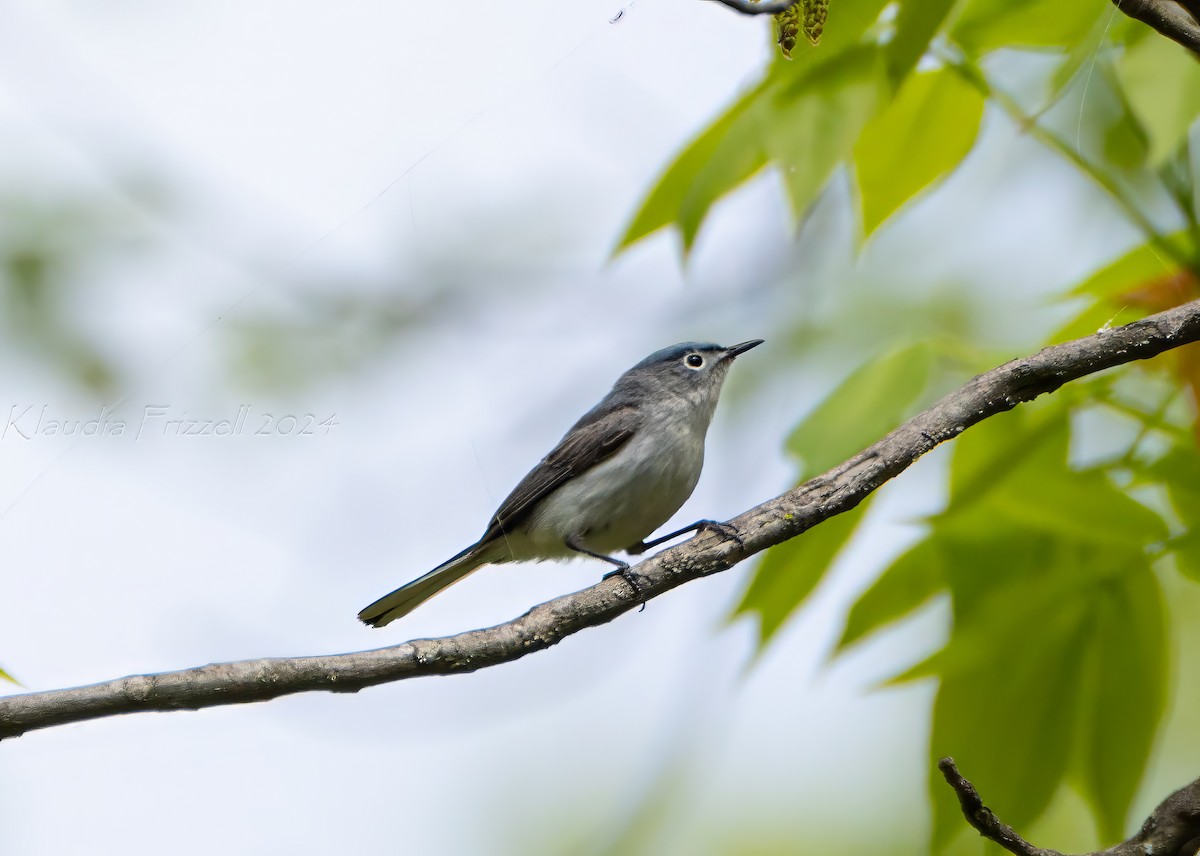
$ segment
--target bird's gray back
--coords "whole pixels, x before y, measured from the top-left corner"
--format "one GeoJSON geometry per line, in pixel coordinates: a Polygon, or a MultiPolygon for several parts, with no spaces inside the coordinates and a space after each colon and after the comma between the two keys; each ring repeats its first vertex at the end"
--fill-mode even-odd
{"type": "Polygon", "coordinates": [[[623,374],[605,397],[575,423],[547,456],[528,474],[501,505],[480,543],[506,540],[505,551],[518,558],[570,553],[563,541],[574,537],[592,549],[607,553],[635,545],[668,520],[689,497],[699,478],[704,458],[704,439],[715,409],[727,366],[721,366],[703,377],[675,366],[675,351],[682,358],[693,345],[674,346],[649,357],[623,374]]]}
{"type": "Polygon", "coordinates": [[[682,400],[664,402],[644,411],[634,434],[619,451],[556,489],[535,507],[524,529],[540,550],[551,551],[569,538],[578,540],[590,549],[607,553],[634,546],[667,521],[686,501],[697,484],[703,465],[706,421],[697,419],[694,407],[682,400]]]}

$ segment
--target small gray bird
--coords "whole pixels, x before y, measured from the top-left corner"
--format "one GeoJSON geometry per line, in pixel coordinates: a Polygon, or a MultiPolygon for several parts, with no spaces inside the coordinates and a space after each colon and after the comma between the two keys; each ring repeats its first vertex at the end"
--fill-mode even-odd
{"type": "Polygon", "coordinates": [[[702,343],[681,343],[655,352],[622,375],[607,396],[571,427],[556,447],[527,474],[499,507],[480,540],[431,571],[368,605],[357,617],[365,623],[379,628],[405,615],[430,598],[483,565],[517,561],[563,559],[582,553],[615,565],[622,574],[630,565],[607,554],[620,549],[633,556],[679,535],[710,527],[737,537],[731,526],[704,520],[649,542],[643,540],[672,516],[690,496],[702,472],[705,438],[725,378],[734,358],[764,341],[752,340],[728,347],[702,343]]]}

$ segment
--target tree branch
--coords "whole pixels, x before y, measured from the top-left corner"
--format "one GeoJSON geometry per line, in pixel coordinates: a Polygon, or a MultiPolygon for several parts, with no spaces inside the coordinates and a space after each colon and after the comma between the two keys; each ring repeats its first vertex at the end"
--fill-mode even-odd
{"type": "Polygon", "coordinates": [[[755,0],[713,0],[745,15],[773,15],[786,11],[800,0],[766,0],[766,2],[755,2],[755,0]]]}
{"type": "Polygon", "coordinates": [[[1046,850],[1036,847],[1027,842],[1009,826],[1001,821],[992,811],[983,804],[982,799],[970,781],[963,777],[950,757],[944,757],[938,763],[938,767],[946,780],[958,797],[963,813],[969,823],[984,837],[996,843],[1017,856],[1063,856],[1056,851],[1046,850]]]}
{"type": "MultiPolygon", "coordinates": [[[[1167,797],[1149,816],[1136,836],[1111,848],[1087,856],[1195,856],[1200,849],[1200,778],[1167,797]]],[[[942,758],[937,766],[957,796],[967,821],[984,837],[996,843],[1017,856],[1063,856],[1059,852],[1036,847],[1026,841],[985,806],[974,786],[959,771],[951,758],[942,758]]]]}
{"type": "Polygon", "coordinates": [[[1117,7],[1127,15],[1143,22],[1168,38],[1174,40],[1200,57],[1200,25],[1196,18],[1198,4],[1193,0],[1182,2],[1175,0],[1111,0],[1117,7]]]}
{"type": "MultiPolygon", "coordinates": [[[[1162,34],[1200,56],[1200,24],[1195,16],[1200,14],[1200,0],[1111,0],[1126,15],[1145,23],[1162,34]]],[[[712,0],[745,15],[774,15],[785,11],[796,4],[799,0],[724,0],[712,0]]]]}
{"type": "Polygon", "coordinates": [[[546,648],[583,629],[606,623],[646,601],[685,583],[714,574],[852,508],[931,449],[982,420],[1061,387],[1065,382],[1200,340],[1200,300],[1115,328],[1043,350],[1036,355],[1012,361],[978,376],[846,462],[730,521],[741,533],[740,542],[710,531],[648,558],[625,573],[637,576],[638,592],[618,575],[581,591],[551,600],[504,624],[438,639],[417,639],[391,647],[349,654],[237,661],[166,673],[129,677],[82,687],[0,697],[0,740],[47,727],[125,713],[180,710],[262,701],[306,691],[353,692],[373,685],[421,676],[464,673],[510,661],[546,648]]]}

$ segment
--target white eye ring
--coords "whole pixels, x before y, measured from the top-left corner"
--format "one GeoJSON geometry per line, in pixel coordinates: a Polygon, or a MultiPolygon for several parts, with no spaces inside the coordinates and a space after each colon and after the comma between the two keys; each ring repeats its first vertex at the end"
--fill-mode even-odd
{"type": "Polygon", "coordinates": [[[699,354],[693,353],[688,355],[683,359],[686,366],[694,370],[697,370],[703,367],[705,363],[704,358],[699,354]]]}

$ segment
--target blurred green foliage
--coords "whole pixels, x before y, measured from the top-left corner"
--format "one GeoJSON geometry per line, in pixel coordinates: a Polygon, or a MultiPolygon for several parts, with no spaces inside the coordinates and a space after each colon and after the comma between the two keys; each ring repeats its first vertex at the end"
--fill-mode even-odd
{"type": "MultiPolygon", "coordinates": [[[[930,745],[933,756],[952,754],[997,792],[988,798],[1009,822],[1024,827],[1039,816],[1065,777],[1072,776],[1094,807],[1102,838],[1119,840],[1165,704],[1168,661],[1163,603],[1154,563],[1171,550],[1166,517],[1131,497],[1117,482],[1127,483],[1131,459],[1125,456],[1086,468],[1069,464],[1072,403],[1064,397],[988,420],[956,441],[946,510],[929,521],[927,534],[862,595],[849,619],[838,651],[899,619],[935,595],[949,593],[953,607],[953,628],[944,648],[895,679],[940,678],[930,745]]],[[[962,830],[960,808],[931,766],[935,845],[945,845],[962,830]]]]}
{"type": "MultiPolygon", "coordinates": [[[[1186,133],[1200,106],[1200,67],[1184,50],[1106,5],[1088,0],[1031,0],[1015,3],[992,0],[907,0],[897,3],[846,0],[831,5],[824,40],[795,53],[795,63],[772,61],[755,84],[678,155],[647,196],[621,239],[622,248],[666,226],[675,227],[690,250],[708,211],[722,197],[769,165],[779,172],[797,214],[804,214],[839,167],[855,180],[862,206],[864,235],[870,236],[889,215],[951,173],[970,153],[986,99],[1064,154],[1073,148],[1056,133],[1063,117],[1074,122],[1077,112],[1045,117],[1073,85],[1091,90],[1086,107],[1097,112],[1078,121],[1079,128],[1101,125],[1105,135],[1103,157],[1075,156],[1081,169],[1111,190],[1118,205],[1132,206],[1136,188],[1186,145],[1186,133]],[[989,55],[1021,49],[1057,59],[1044,72],[1045,102],[1026,115],[986,72],[989,55]],[[1118,115],[1104,118],[1105,91],[1111,89],[1118,115]]],[[[1187,200],[1182,213],[1194,220],[1194,201],[1187,200]]]]}
{"type": "MultiPolygon", "coordinates": [[[[938,756],[953,755],[979,784],[998,813],[1020,829],[1041,817],[1065,783],[1084,796],[1103,842],[1122,840],[1174,686],[1171,624],[1197,620],[1174,611],[1163,595],[1164,580],[1200,582],[1200,462],[1196,405],[1200,385],[1200,355],[1193,345],[1151,362],[1096,377],[973,428],[955,442],[944,511],[926,520],[922,538],[888,566],[850,608],[835,656],[939,599],[948,599],[950,623],[943,646],[892,681],[935,678],[939,684],[930,722],[932,848],[944,851],[964,828],[960,810],[933,765],[938,756]],[[1073,454],[1097,430],[1129,438],[1122,449],[1094,461],[1073,454]]],[[[889,4],[833,0],[821,44],[797,49],[792,65],[773,58],[755,84],[680,153],[648,194],[621,240],[625,247],[664,227],[676,229],[689,252],[712,208],[722,197],[767,167],[777,172],[801,221],[836,174],[852,181],[862,239],[867,239],[971,157],[984,116],[1012,122],[1100,187],[1142,242],[1063,291],[1078,310],[1050,339],[1058,342],[1200,297],[1200,128],[1200,63],[1177,45],[1097,0],[902,0],[889,4]],[[1009,91],[997,57],[1037,82],[1009,91]]],[[[787,442],[803,481],[862,449],[933,399],[936,350],[919,344],[871,358],[802,421],[787,442]]],[[[858,531],[867,503],[766,554],[733,615],[754,617],[764,647],[804,603],[858,531]]],[[[988,368],[990,356],[963,340],[948,349],[976,369],[988,368]]]]}
{"type": "Polygon", "coordinates": [[[340,282],[337,287],[311,284],[291,290],[287,306],[252,312],[230,320],[223,330],[234,376],[248,388],[277,392],[293,390],[322,379],[340,376],[365,364],[392,345],[415,325],[425,321],[444,301],[449,289],[418,294],[415,290],[390,290],[370,294],[340,282]]]}
{"type": "Polygon", "coordinates": [[[121,215],[107,206],[78,199],[48,197],[44,194],[11,192],[0,198],[0,304],[0,329],[8,347],[28,353],[97,395],[110,394],[115,386],[117,369],[100,344],[100,337],[85,327],[77,303],[91,284],[85,281],[85,271],[95,270],[116,255],[132,251],[121,215]]]}
{"type": "MultiPolygon", "coordinates": [[[[799,424],[788,439],[786,448],[801,461],[801,482],[847,459],[896,425],[926,392],[934,364],[934,347],[924,342],[890,351],[864,365],[848,377],[838,389],[799,424]],[[846,426],[846,430],[829,431],[831,425],[846,426]]],[[[765,644],[811,593],[852,536],[870,504],[870,496],[851,511],[828,520],[803,536],[778,546],[766,555],[733,615],[753,614],[758,617],[760,643],[765,644]]]]}
{"type": "Polygon", "coordinates": [[[947,68],[915,77],[887,107],[874,117],[864,130],[854,149],[853,162],[861,199],[863,230],[869,235],[909,199],[956,167],[972,147],[983,114],[984,96],[947,68]]]}

